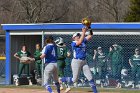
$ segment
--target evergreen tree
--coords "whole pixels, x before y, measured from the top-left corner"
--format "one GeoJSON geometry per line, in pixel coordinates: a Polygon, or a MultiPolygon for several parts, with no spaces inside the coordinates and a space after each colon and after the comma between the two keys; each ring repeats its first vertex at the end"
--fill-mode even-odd
{"type": "Polygon", "coordinates": [[[124,20],[127,22],[140,22],[140,0],[130,0],[131,2],[130,6],[130,10],[124,20]]]}

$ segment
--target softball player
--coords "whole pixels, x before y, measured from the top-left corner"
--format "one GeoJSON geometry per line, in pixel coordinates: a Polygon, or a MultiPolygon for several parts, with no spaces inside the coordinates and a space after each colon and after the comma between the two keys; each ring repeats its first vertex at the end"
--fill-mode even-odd
{"type": "MultiPolygon", "coordinates": [[[[61,79],[64,77],[65,77],[64,74],[64,69],[66,65],[65,60],[67,57],[70,57],[70,53],[67,47],[64,43],[64,42],[63,38],[59,37],[55,40],[55,42],[57,46],[57,52],[58,58],[57,58],[58,72],[60,83],[60,90],[63,90],[63,87],[61,79]]],[[[64,82],[66,86],[66,91],[64,92],[67,92],[70,88],[68,84],[65,83],[67,82],[64,82]]]]}
{"type": "Polygon", "coordinates": [[[129,63],[131,67],[132,73],[132,77],[133,83],[132,88],[135,88],[137,83],[139,80],[137,81],[136,75],[137,77],[137,74],[139,79],[140,75],[140,49],[138,48],[135,49],[135,54],[129,59],[129,63]]]}
{"type": "Polygon", "coordinates": [[[97,65],[99,77],[101,80],[100,79],[101,83],[101,86],[103,89],[104,85],[106,76],[107,68],[107,57],[105,53],[103,52],[102,47],[98,47],[96,52],[96,50],[94,50],[94,55],[93,60],[97,61],[97,65]]]}
{"type": "Polygon", "coordinates": [[[37,72],[37,78],[41,78],[41,73],[42,65],[42,61],[40,57],[41,55],[40,44],[36,44],[36,50],[34,54],[35,62],[35,64],[37,72]]]}
{"type": "Polygon", "coordinates": [[[87,27],[83,28],[82,29],[82,34],[78,33],[73,34],[73,37],[72,37],[74,41],[72,41],[71,46],[72,46],[73,54],[73,58],[71,64],[71,65],[73,76],[72,80],[74,84],[75,85],[78,79],[78,77],[80,73],[81,69],[82,69],[85,76],[88,80],[91,87],[94,93],[97,93],[96,85],[95,85],[91,72],[86,60],[86,45],[87,41],[89,41],[92,37],[93,33],[91,29],[90,31],[90,34],[85,37],[85,34],[88,29],[87,27]]]}
{"type": "MultiPolygon", "coordinates": [[[[19,82],[19,78],[20,78],[22,73],[24,69],[27,71],[27,77],[29,81],[29,85],[32,85],[32,83],[30,79],[29,66],[29,64],[19,63],[18,77],[17,81],[16,79],[16,84],[17,86],[20,85],[19,82]]],[[[31,55],[31,53],[27,51],[27,49],[25,45],[23,45],[22,48],[22,50],[14,54],[14,57],[20,60],[22,57],[30,57],[31,55]]]]}
{"type": "Polygon", "coordinates": [[[49,84],[49,80],[52,74],[53,76],[53,78],[57,89],[57,93],[60,93],[60,86],[58,81],[57,66],[57,49],[55,43],[54,45],[53,37],[52,36],[48,36],[46,40],[46,44],[47,43],[45,47],[44,47],[42,51],[42,55],[40,57],[41,59],[45,58],[45,62],[44,77],[44,85],[45,89],[47,89],[49,93],[54,93],[52,90],[51,86],[49,84]]]}
{"type": "Polygon", "coordinates": [[[112,73],[114,78],[116,79],[117,83],[118,83],[116,88],[121,88],[122,87],[121,80],[121,72],[123,65],[123,61],[122,48],[120,45],[116,44],[114,44],[114,46],[113,44],[111,48],[110,46],[109,57],[111,58],[112,64],[112,73]]]}

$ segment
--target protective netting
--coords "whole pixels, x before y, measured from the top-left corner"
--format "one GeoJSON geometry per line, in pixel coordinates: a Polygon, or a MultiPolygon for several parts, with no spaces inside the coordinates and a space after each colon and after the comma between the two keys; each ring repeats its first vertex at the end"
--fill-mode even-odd
{"type": "MultiPolygon", "coordinates": [[[[129,63],[129,58],[135,54],[135,48],[139,47],[140,45],[140,36],[138,35],[94,35],[92,39],[87,44],[87,57],[86,59],[89,65],[92,72],[94,78],[96,82],[96,84],[102,87],[110,87],[114,86],[121,87],[138,87],[138,82],[140,78],[139,74],[140,68],[139,64],[138,63],[138,67],[131,67],[129,63]],[[113,72],[113,69],[119,64],[113,65],[112,60],[110,56],[108,56],[109,54],[109,48],[112,47],[113,44],[116,44],[122,47],[121,53],[123,60],[121,65],[118,70],[120,69],[122,71],[118,72],[113,72]],[[106,54],[107,58],[105,70],[104,72],[101,70],[99,70],[100,66],[99,66],[97,61],[93,60],[94,50],[98,50],[97,49],[99,46],[102,47],[103,52],[106,54]],[[117,86],[119,82],[120,85],[121,83],[121,86],[117,86]],[[132,74],[136,76],[132,78],[132,74]],[[122,77],[119,79],[118,75],[122,77]],[[134,68],[136,69],[134,74],[134,68]],[[104,74],[103,78],[101,78],[103,74],[104,74]],[[118,73],[114,75],[113,75],[114,73],[118,73]],[[100,73],[103,73],[101,76],[100,73]]],[[[71,50],[71,46],[72,38],[71,40],[72,35],[65,35],[61,34],[63,35],[54,35],[53,34],[54,38],[61,37],[63,38],[68,48],[71,50]]],[[[66,61],[67,64],[65,68],[65,76],[67,77],[71,77],[72,75],[71,68],[70,63],[71,65],[72,55],[71,58],[67,58],[66,61]]],[[[79,80],[79,86],[88,86],[87,81],[84,76],[82,72],[81,72],[79,80]]],[[[117,71],[116,69],[115,71],[117,71]]]]}
{"type": "Polygon", "coordinates": [[[0,84],[3,84],[5,81],[5,61],[4,57],[0,57],[0,84]]]}

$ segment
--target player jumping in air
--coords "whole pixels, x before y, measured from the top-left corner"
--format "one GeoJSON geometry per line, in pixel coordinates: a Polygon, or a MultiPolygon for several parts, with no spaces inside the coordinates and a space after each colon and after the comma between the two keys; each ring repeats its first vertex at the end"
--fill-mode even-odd
{"type": "Polygon", "coordinates": [[[48,90],[49,93],[54,93],[52,90],[51,86],[49,84],[49,79],[51,76],[52,74],[53,76],[53,78],[57,89],[57,93],[60,93],[60,85],[58,81],[57,65],[57,49],[55,43],[54,45],[53,37],[52,36],[48,36],[46,40],[46,44],[47,43],[45,47],[44,47],[42,51],[42,55],[40,57],[41,59],[45,58],[45,62],[44,77],[44,86],[46,90],[48,90]]]}
{"type": "MultiPolygon", "coordinates": [[[[96,85],[95,85],[91,72],[86,60],[86,45],[87,41],[89,41],[92,37],[93,33],[91,29],[89,34],[89,36],[88,34],[85,38],[85,34],[88,29],[89,28],[85,27],[83,28],[82,29],[82,34],[78,33],[73,34],[73,37],[72,37],[74,41],[72,41],[71,46],[72,46],[73,54],[73,58],[71,64],[71,65],[73,76],[71,81],[75,84],[73,85],[77,85],[76,82],[77,84],[79,73],[80,75],[81,69],[82,69],[85,76],[88,80],[91,87],[93,91],[93,93],[97,93],[96,85]]],[[[65,80],[63,77],[62,81],[67,81],[66,77],[65,80]]]]}

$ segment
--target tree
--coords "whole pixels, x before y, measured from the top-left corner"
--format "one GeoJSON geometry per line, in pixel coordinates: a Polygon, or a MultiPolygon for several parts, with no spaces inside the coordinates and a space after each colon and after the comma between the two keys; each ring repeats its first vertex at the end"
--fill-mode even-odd
{"type": "Polygon", "coordinates": [[[1,10],[0,14],[0,16],[1,14],[0,19],[4,21],[1,23],[40,23],[38,22],[42,23],[55,22],[61,19],[62,18],[68,13],[69,9],[68,4],[70,3],[66,0],[58,0],[60,1],[56,0],[2,0],[0,4],[0,12],[1,10]]]}
{"type": "Polygon", "coordinates": [[[127,15],[125,19],[126,22],[140,22],[140,0],[131,0],[130,10],[127,15]]]}
{"type": "Polygon", "coordinates": [[[106,19],[110,20],[109,19],[114,22],[121,22],[125,14],[125,11],[127,10],[124,10],[128,8],[124,6],[128,4],[125,4],[129,1],[127,0],[97,0],[99,6],[98,7],[100,8],[98,8],[101,13],[100,17],[103,13],[103,16],[101,17],[107,17],[105,16],[109,17],[106,19]]]}

